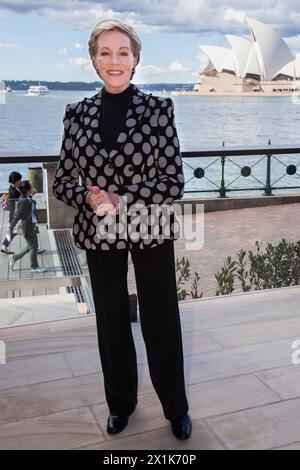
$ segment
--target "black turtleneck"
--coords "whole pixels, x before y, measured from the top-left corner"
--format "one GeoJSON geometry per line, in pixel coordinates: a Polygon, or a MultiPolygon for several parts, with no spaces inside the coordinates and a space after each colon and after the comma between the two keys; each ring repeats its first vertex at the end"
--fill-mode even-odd
{"type": "Polygon", "coordinates": [[[101,128],[101,135],[103,144],[109,152],[113,148],[115,148],[117,138],[125,124],[125,120],[133,92],[133,84],[130,84],[125,90],[119,93],[111,93],[106,90],[104,86],[102,90],[102,105],[101,120],[100,124],[101,128]]]}

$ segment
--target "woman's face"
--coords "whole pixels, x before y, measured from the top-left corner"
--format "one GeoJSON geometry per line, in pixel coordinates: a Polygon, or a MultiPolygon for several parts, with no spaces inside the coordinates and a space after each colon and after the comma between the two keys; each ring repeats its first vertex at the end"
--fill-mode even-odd
{"type": "Polygon", "coordinates": [[[103,80],[107,91],[113,93],[120,93],[128,87],[131,78],[132,70],[137,64],[137,60],[132,53],[130,40],[128,36],[116,29],[114,30],[106,31],[99,36],[97,40],[97,54],[93,58],[94,67],[97,67],[99,76],[103,80]]]}

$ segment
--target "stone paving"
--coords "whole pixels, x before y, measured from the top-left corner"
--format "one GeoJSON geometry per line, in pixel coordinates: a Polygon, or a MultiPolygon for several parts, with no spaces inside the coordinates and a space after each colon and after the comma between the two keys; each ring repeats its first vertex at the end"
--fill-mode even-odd
{"type": "Polygon", "coordinates": [[[7,350],[6,364],[0,367],[0,450],[91,449],[97,450],[132,449],[206,450],[227,449],[300,449],[300,367],[293,343],[299,340],[300,324],[299,312],[300,286],[289,287],[182,302],[180,306],[184,354],[184,366],[189,413],[193,421],[192,437],[186,441],[179,441],[172,433],[150,379],[145,346],[143,341],[140,322],[133,322],[132,327],[138,362],[138,405],[127,427],[117,436],[106,434],[106,422],[109,411],[105,399],[103,377],[98,350],[95,315],[87,315],[76,318],[48,321],[29,325],[0,328],[0,338],[5,342],[7,350]]]}
{"type": "MultiPolygon", "coordinates": [[[[215,295],[217,286],[214,275],[220,269],[228,255],[236,258],[237,252],[242,248],[246,250],[255,250],[255,240],[263,241],[262,248],[266,246],[267,242],[276,243],[285,238],[292,243],[300,239],[300,203],[293,203],[266,207],[248,208],[210,212],[204,213],[204,247],[198,251],[186,251],[184,240],[176,240],[175,245],[175,257],[180,259],[184,256],[190,260],[191,266],[191,279],[196,270],[200,276],[199,291],[203,293],[204,297],[215,295]]],[[[136,290],[132,263],[130,264],[128,277],[130,293],[136,290]]],[[[242,290],[238,285],[234,292],[238,292],[242,290]]],[[[186,285],[189,292],[189,286],[193,279],[186,285]]]]}

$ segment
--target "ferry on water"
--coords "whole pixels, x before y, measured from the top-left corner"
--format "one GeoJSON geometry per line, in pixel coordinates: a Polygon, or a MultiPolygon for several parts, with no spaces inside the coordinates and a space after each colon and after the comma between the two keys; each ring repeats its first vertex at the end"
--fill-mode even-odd
{"type": "Polygon", "coordinates": [[[43,85],[36,85],[34,86],[30,86],[27,92],[28,97],[29,96],[47,95],[50,91],[48,87],[43,85]]]}

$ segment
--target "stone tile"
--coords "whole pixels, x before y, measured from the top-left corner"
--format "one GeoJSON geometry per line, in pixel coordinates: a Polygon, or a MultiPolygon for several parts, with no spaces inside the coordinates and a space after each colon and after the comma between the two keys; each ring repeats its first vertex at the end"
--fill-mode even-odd
{"type": "Polygon", "coordinates": [[[248,298],[247,308],[241,308],[244,299],[239,296],[240,300],[237,300],[237,296],[224,296],[224,298],[195,300],[195,301],[184,303],[180,303],[180,310],[183,332],[190,331],[204,330],[208,328],[218,327],[236,324],[247,324],[259,319],[256,306],[251,306],[251,300],[248,298]],[[241,310],[244,313],[241,315],[241,310]]]}
{"type": "Polygon", "coordinates": [[[186,356],[195,355],[207,352],[214,351],[222,350],[223,348],[215,341],[206,332],[201,330],[191,331],[183,332],[182,336],[183,346],[184,355],[186,356]]]}
{"type": "Polygon", "coordinates": [[[70,369],[75,376],[85,375],[89,374],[98,373],[102,373],[102,368],[99,354],[98,347],[94,347],[92,348],[65,352],[64,356],[67,364],[70,369]]]}
{"type": "Polygon", "coordinates": [[[289,444],[285,446],[280,447],[272,449],[273,450],[300,450],[300,441],[298,442],[294,442],[296,443],[289,444]]]}
{"type": "Polygon", "coordinates": [[[88,408],[80,408],[62,412],[2,425],[0,427],[0,450],[7,450],[66,450],[87,445],[103,440],[104,437],[97,424],[91,412],[88,408]]]}
{"type": "Polygon", "coordinates": [[[79,317],[46,322],[45,324],[50,332],[59,332],[65,330],[69,330],[87,328],[91,327],[96,329],[96,318],[94,314],[88,314],[90,315],[81,316],[79,317]]]}
{"type": "Polygon", "coordinates": [[[267,386],[276,392],[280,396],[284,399],[288,399],[300,397],[300,365],[291,365],[290,367],[271,369],[273,370],[263,371],[256,374],[267,386]]]}
{"type": "Polygon", "coordinates": [[[48,333],[48,329],[46,323],[38,323],[32,324],[19,326],[15,326],[4,328],[0,328],[0,339],[8,342],[8,341],[22,338],[27,337],[32,337],[40,335],[38,334],[48,333]]]}
{"type": "Polygon", "coordinates": [[[71,377],[59,380],[54,380],[47,382],[14,388],[0,391],[0,407],[1,411],[0,418],[0,424],[23,420],[41,415],[50,414],[75,408],[79,408],[98,403],[106,403],[103,386],[103,378],[101,374],[95,374],[78,377],[71,377]]]}
{"type": "Polygon", "coordinates": [[[45,334],[41,334],[36,338],[23,338],[11,341],[7,345],[7,355],[9,360],[12,361],[17,359],[33,357],[40,357],[47,355],[74,351],[84,349],[94,348],[97,347],[97,337],[94,331],[89,328],[79,328],[72,330],[64,330],[45,334]]]}
{"type": "Polygon", "coordinates": [[[216,436],[230,449],[256,449],[260,450],[284,446],[296,442],[300,440],[300,399],[296,399],[268,405],[248,410],[222,416],[207,419],[208,424],[216,436]]]}
{"type": "MultiPolygon", "coordinates": [[[[137,407],[134,412],[130,417],[128,426],[122,431],[122,438],[129,436],[138,434],[164,427],[168,422],[164,416],[162,407],[156,393],[153,390],[149,393],[139,394],[137,407]]],[[[106,423],[109,412],[106,403],[92,406],[95,416],[98,416],[100,420],[99,423],[108,441],[116,437],[106,433],[106,423]]]]}
{"type": "MultiPolygon", "coordinates": [[[[92,349],[68,352],[65,354],[66,362],[69,368],[72,372],[74,376],[83,376],[89,374],[102,374],[102,365],[101,367],[99,352],[97,348],[90,348],[92,349]]],[[[147,393],[148,391],[153,389],[151,381],[149,374],[148,365],[143,358],[140,358],[141,362],[138,365],[138,372],[139,382],[138,384],[140,393],[147,393]]]]}
{"type": "Polygon", "coordinates": [[[280,397],[266,386],[254,376],[248,375],[207,382],[197,383],[189,386],[187,390],[191,415],[196,419],[205,418],[211,416],[224,414],[249,408],[256,407],[261,405],[281,401],[280,397]]]}
{"type": "MultiPolygon", "coordinates": [[[[244,325],[234,325],[206,330],[214,340],[225,348],[229,348],[258,343],[265,343],[263,342],[278,340],[286,338],[295,338],[297,331],[300,331],[300,318],[283,319],[268,320],[268,321],[261,320],[254,322],[248,323],[246,329],[244,325]]],[[[276,305],[272,304],[275,311],[278,307],[276,305]]],[[[281,315],[285,314],[283,309],[281,315]]],[[[299,311],[299,303],[297,309],[299,311]]]]}
{"type": "Polygon", "coordinates": [[[42,357],[12,361],[0,366],[0,390],[10,389],[15,387],[38,383],[64,378],[73,376],[62,354],[53,354],[53,355],[42,357]]]}
{"type": "MultiPolygon", "coordinates": [[[[189,406],[189,414],[193,420],[244,409],[264,404],[278,401],[279,397],[253,376],[246,376],[230,379],[223,379],[218,381],[201,383],[188,386],[186,390],[189,406]]],[[[122,437],[125,437],[155,430],[164,426],[166,422],[161,404],[154,390],[149,393],[140,394],[138,400],[138,404],[135,411],[130,418],[130,423],[122,433],[122,437]]],[[[107,405],[104,403],[92,407],[96,416],[102,417],[100,423],[104,433],[106,431],[106,423],[108,412],[107,405]]],[[[109,435],[105,438],[109,440],[113,438],[109,435]]]]}
{"type": "Polygon", "coordinates": [[[289,367],[291,362],[291,344],[290,340],[279,340],[265,343],[243,346],[235,348],[189,356],[185,357],[185,375],[188,383],[193,383],[203,381],[213,380],[224,377],[237,376],[243,374],[253,373],[278,367],[289,367]]]}
{"type": "Polygon", "coordinates": [[[184,441],[177,439],[173,434],[170,428],[170,424],[166,420],[166,424],[162,428],[154,431],[144,432],[125,438],[122,437],[123,431],[112,439],[108,441],[104,441],[87,446],[82,447],[82,449],[89,450],[133,450],[131,449],[138,450],[140,449],[151,450],[220,450],[224,448],[219,440],[212,434],[210,430],[203,421],[193,421],[193,425],[192,434],[190,438],[184,441]]]}
{"type": "Polygon", "coordinates": [[[7,299],[1,299],[0,316],[0,327],[3,328],[10,326],[39,322],[46,320],[44,319],[53,320],[63,317],[71,317],[78,316],[75,297],[74,294],[66,294],[64,295],[40,295],[7,299]]]}

